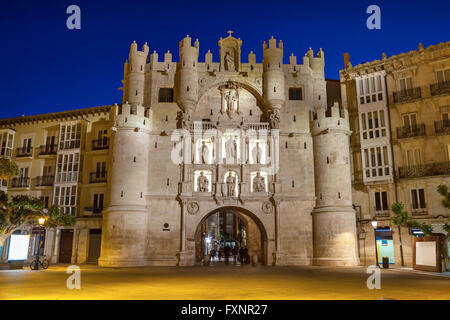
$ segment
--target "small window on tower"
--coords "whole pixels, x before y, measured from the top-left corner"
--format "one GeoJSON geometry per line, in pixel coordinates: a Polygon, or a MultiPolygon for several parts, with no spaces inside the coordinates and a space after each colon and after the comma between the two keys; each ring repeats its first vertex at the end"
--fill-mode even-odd
{"type": "Polygon", "coordinates": [[[158,102],[173,102],[173,88],[161,88],[160,87],[159,92],[158,102]]]}
{"type": "Polygon", "coordinates": [[[289,100],[302,100],[302,88],[289,88],[289,100]]]}

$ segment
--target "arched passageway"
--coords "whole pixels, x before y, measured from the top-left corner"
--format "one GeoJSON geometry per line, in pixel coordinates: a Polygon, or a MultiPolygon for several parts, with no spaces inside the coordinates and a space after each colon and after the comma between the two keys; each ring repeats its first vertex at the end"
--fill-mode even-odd
{"type": "Polygon", "coordinates": [[[256,254],[258,263],[265,265],[267,264],[267,234],[260,220],[251,212],[242,208],[234,207],[223,207],[212,211],[203,218],[198,225],[195,235],[196,264],[201,264],[207,259],[214,263],[221,263],[225,262],[225,254],[228,249],[230,252],[230,263],[233,263],[233,259],[232,248],[237,253],[238,263],[242,263],[242,253],[247,253],[247,262],[250,262],[256,254]],[[241,248],[246,249],[242,251],[241,248]]]}

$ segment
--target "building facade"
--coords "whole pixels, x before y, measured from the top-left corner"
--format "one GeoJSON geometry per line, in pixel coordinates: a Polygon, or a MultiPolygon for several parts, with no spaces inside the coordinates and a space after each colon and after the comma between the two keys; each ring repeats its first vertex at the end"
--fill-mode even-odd
{"type": "Polygon", "coordinates": [[[352,67],[348,54],[344,54],[345,69],[340,71],[343,105],[348,108],[352,132],[351,145],[353,180],[353,200],[358,218],[359,243],[361,263],[366,265],[373,264],[383,256],[388,256],[391,264],[412,266],[412,240],[414,231],[396,227],[391,223],[392,213],[390,207],[395,202],[402,202],[413,219],[431,224],[434,233],[443,233],[442,226],[447,221],[449,210],[442,207],[441,203],[442,197],[437,191],[437,185],[450,183],[450,124],[448,117],[450,106],[450,41],[425,48],[420,43],[418,50],[388,57],[383,52],[382,59],[352,67]],[[378,222],[378,227],[375,233],[370,223],[374,216],[378,222]]]}
{"type": "Polygon", "coordinates": [[[99,236],[101,228],[101,253],[98,260],[99,266],[194,265],[201,262],[213,235],[220,238],[231,237],[235,243],[247,247],[250,255],[264,265],[359,265],[355,212],[352,197],[349,143],[350,129],[347,109],[330,99],[324,74],[324,52],[320,49],[316,56],[310,48],[300,61],[292,54],[287,65],[283,63],[283,43],[273,38],[263,44],[263,61],[257,63],[252,51],[246,63],[241,60],[241,41],[230,34],[219,40],[219,57],[214,62],[211,51],[207,52],[203,62],[199,62],[199,43],[188,36],[179,42],[179,62],[172,61],[172,53],[167,52],[162,60],[145,43],[140,51],[134,41],[124,67],[123,98],[120,104],[53,114],[0,120],[0,128],[10,155],[19,165],[21,174],[5,186],[9,194],[25,193],[46,198],[78,218],[75,228],[59,228],[47,231],[45,252],[55,263],[67,258],[73,263],[82,263],[99,254],[99,236]],[[222,224],[230,232],[220,231],[222,224]]]}

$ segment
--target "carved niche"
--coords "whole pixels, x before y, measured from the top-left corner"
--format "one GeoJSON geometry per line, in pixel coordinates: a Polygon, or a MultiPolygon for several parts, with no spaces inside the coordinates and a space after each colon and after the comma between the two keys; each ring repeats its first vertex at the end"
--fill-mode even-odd
{"type": "Polygon", "coordinates": [[[240,70],[240,61],[241,49],[242,41],[233,37],[232,35],[233,31],[228,31],[229,35],[226,39],[220,38],[219,42],[220,52],[220,71],[236,72],[240,70]]]}

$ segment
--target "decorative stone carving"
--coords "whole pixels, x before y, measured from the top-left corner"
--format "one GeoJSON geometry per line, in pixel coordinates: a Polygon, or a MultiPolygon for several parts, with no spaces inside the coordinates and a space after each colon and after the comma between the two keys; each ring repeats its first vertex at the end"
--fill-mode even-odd
{"type": "Polygon", "coordinates": [[[224,85],[219,88],[221,93],[222,98],[222,102],[221,113],[224,114],[226,113],[230,119],[239,114],[240,114],[239,109],[239,95],[238,86],[234,83],[230,81],[225,85],[224,85]]]}
{"type": "Polygon", "coordinates": [[[227,196],[229,197],[233,197],[235,196],[236,178],[234,174],[230,172],[230,173],[226,179],[227,192],[227,196]]]}
{"type": "Polygon", "coordinates": [[[233,137],[229,137],[225,143],[226,158],[229,159],[235,160],[237,155],[237,145],[236,141],[233,137]]]}
{"type": "Polygon", "coordinates": [[[278,109],[273,109],[270,115],[270,124],[272,129],[279,129],[280,117],[280,110],[278,109]]]}
{"type": "Polygon", "coordinates": [[[253,179],[253,192],[265,192],[265,181],[264,177],[260,175],[260,172],[257,172],[255,177],[253,179]]]}
{"type": "Polygon", "coordinates": [[[187,209],[188,213],[192,215],[196,214],[199,210],[199,204],[196,202],[188,202],[187,205],[187,209]]]}
{"type": "Polygon", "coordinates": [[[255,147],[253,148],[252,153],[253,163],[258,164],[262,163],[261,162],[262,153],[262,149],[259,145],[259,142],[257,142],[255,147]]]}
{"type": "Polygon", "coordinates": [[[207,164],[209,161],[209,149],[205,142],[206,141],[202,141],[202,144],[199,151],[200,151],[201,161],[202,164],[207,164]]]}
{"type": "Polygon", "coordinates": [[[264,201],[262,204],[262,211],[267,214],[271,214],[273,211],[273,206],[271,202],[269,201],[264,201]]]}
{"type": "Polygon", "coordinates": [[[199,177],[198,178],[197,183],[198,181],[198,191],[201,192],[208,192],[208,187],[209,181],[207,177],[205,175],[204,177],[204,172],[201,172],[199,177]]]}

